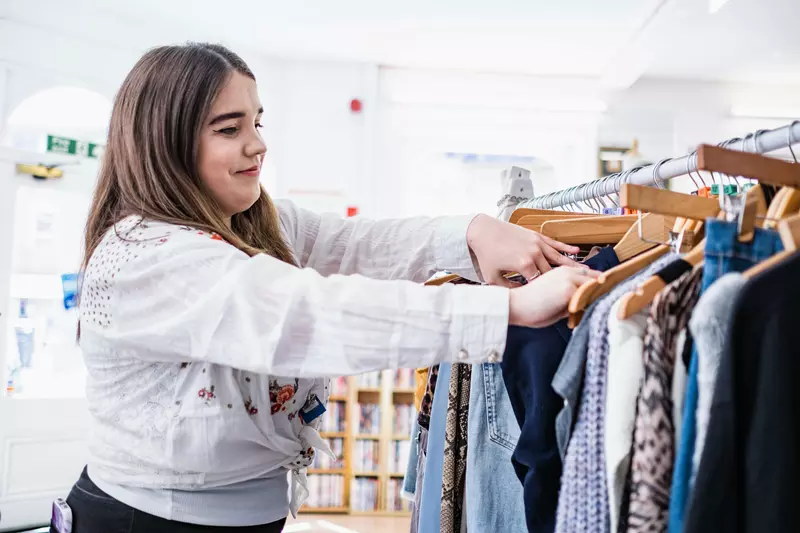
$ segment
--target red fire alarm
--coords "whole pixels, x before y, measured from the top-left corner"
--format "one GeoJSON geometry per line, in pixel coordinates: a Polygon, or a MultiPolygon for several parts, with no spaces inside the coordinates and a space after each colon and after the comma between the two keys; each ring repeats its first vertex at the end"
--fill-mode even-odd
{"type": "Polygon", "coordinates": [[[357,216],[359,211],[358,207],[354,206],[348,206],[347,209],[347,217],[352,217],[357,216]]]}
{"type": "Polygon", "coordinates": [[[363,106],[362,102],[358,99],[352,99],[350,103],[350,108],[353,113],[360,113],[362,110],[363,106]]]}

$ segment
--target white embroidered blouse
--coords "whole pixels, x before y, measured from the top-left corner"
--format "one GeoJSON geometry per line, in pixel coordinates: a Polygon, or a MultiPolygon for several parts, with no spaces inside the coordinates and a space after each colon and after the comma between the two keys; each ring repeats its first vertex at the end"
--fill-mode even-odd
{"type": "Polygon", "coordinates": [[[322,446],[314,428],[303,423],[298,413],[314,394],[327,401],[327,377],[394,368],[426,367],[442,361],[479,362],[503,353],[508,319],[508,292],[504,288],[459,286],[425,287],[418,285],[436,271],[445,270],[476,278],[465,237],[471,217],[419,218],[390,221],[371,221],[312,214],[289,203],[278,203],[283,231],[303,269],[262,254],[251,258],[215,235],[189,228],[127,217],[112,227],[94,253],[84,275],[81,308],[81,345],[89,374],[87,396],[94,424],[90,445],[90,474],[107,484],[154,489],[203,490],[261,478],[283,467],[294,471],[291,510],[296,511],[304,496],[304,468],[310,464],[314,447],[322,446]]]}

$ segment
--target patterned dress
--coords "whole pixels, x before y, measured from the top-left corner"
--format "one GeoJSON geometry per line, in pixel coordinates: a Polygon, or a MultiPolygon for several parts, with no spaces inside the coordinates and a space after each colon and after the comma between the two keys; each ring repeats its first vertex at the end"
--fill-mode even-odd
{"type": "Polygon", "coordinates": [[[677,354],[677,341],[680,331],[686,328],[692,312],[699,298],[703,270],[698,268],[683,275],[658,294],[651,307],[644,338],[644,376],[638,401],[632,453],[630,497],[627,521],[622,515],[619,528],[629,533],[662,532],[667,531],[670,495],[675,453],[675,429],[673,417],[672,382],[677,354]]]}

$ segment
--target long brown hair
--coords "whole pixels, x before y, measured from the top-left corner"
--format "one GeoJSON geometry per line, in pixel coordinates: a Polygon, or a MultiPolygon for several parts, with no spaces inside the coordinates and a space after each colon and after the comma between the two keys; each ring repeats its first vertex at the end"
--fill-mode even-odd
{"type": "Polygon", "coordinates": [[[115,99],[111,117],[107,144],[85,231],[84,271],[97,245],[112,225],[128,215],[140,215],[144,218],[194,227],[219,234],[224,239],[249,255],[265,253],[291,264],[295,263],[292,253],[281,234],[277,210],[262,186],[260,198],[248,210],[233,216],[229,228],[220,208],[201,183],[197,169],[198,138],[215,98],[233,72],[238,72],[255,80],[255,76],[241,58],[223,46],[191,43],[185,45],[160,47],[147,52],[135,65],[124,81],[115,99]]]}

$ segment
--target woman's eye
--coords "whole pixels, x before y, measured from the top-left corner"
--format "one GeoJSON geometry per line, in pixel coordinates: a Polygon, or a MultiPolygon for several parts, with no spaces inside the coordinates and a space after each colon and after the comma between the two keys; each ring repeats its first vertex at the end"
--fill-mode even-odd
{"type": "Polygon", "coordinates": [[[255,126],[257,128],[261,128],[263,127],[261,123],[256,123],[255,126]]]}
{"type": "Polygon", "coordinates": [[[219,130],[218,129],[218,133],[221,133],[227,135],[234,135],[239,130],[235,127],[230,127],[219,130]]]}

